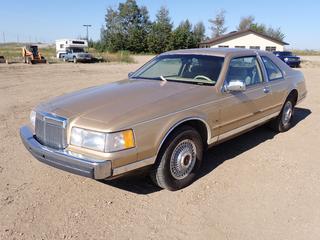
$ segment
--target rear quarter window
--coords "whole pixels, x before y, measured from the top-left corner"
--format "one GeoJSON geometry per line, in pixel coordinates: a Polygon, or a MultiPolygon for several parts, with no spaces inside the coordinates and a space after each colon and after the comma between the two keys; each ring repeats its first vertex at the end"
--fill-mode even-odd
{"type": "Polygon", "coordinates": [[[283,79],[283,74],[279,67],[269,58],[265,56],[262,56],[262,58],[264,65],[266,69],[269,80],[270,81],[278,80],[279,79],[283,79]]]}

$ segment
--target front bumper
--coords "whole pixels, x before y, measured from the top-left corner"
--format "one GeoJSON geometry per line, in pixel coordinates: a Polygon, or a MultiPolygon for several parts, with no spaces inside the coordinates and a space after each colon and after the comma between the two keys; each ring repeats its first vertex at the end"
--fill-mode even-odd
{"type": "Polygon", "coordinates": [[[84,57],[85,58],[79,57],[77,59],[78,62],[92,62],[92,58],[88,58],[84,57]]]}
{"type": "Polygon", "coordinates": [[[299,60],[295,61],[285,61],[285,63],[291,67],[299,66],[301,63],[301,61],[299,60]]]}
{"type": "Polygon", "coordinates": [[[58,150],[46,147],[40,144],[34,137],[32,132],[28,126],[24,126],[20,128],[20,136],[24,145],[33,156],[40,161],[51,166],[76,174],[87,177],[95,179],[106,179],[112,175],[112,168],[111,161],[106,160],[102,160],[89,158],[81,154],[76,153],[66,150],[58,150]]]}

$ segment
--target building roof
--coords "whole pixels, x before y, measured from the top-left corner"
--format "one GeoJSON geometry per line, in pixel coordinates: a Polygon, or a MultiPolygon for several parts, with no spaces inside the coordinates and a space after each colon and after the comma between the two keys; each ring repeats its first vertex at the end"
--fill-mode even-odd
{"type": "Polygon", "coordinates": [[[261,37],[277,43],[283,45],[290,45],[287,43],[282,41],[275,38],[269,36],[265,34],[260,33],[250,29],[246,29],[248,30],[237,31],[231,32],[227,34],[223,35],[220,36],[212,39],[206,40],[200,43],[200,45],[207,44],[208,44],[212,45],[221,43],[230,39],[232,39],[252,33],[261,37]]]}

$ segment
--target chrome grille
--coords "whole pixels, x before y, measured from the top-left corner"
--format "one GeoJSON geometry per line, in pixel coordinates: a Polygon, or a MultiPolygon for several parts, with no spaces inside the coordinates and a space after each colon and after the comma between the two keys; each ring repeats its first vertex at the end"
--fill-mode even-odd
{"type": "Polygon", "coordinates": [[[35,134],[38,141],[42,144],[49,147],[57,149],[62,149],[67,147],[67,136],[66,131],[67,119],[47,113],[37,113],[36,117],[35,128],[35,134]]]}

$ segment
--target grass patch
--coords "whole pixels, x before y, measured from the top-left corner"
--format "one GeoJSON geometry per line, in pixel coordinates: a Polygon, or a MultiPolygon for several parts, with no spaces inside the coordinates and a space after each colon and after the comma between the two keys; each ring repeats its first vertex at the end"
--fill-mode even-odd
{"type": "MultiPolygon", "coordinates": [[[[9,62],[23,62],[24,60],[22,56],[22,47],[26,46],[23,44],[18,44],[12,43],[10,44],[1,44],[0,47],[0,55],[5,57],[9,62]]],[[[40,47],[39,50],[42,56],[43,55],[47,59],[50,61],[56,61],[55,56],[55,48],[53,47],[40,47]]]]}
{"type": "Polygon", "coordinates": [[[292,50],[293,53],[299,56],[320,56],[320,51],[318,50],[311,50],[305,49],[307,50],[292,50]]]}
{"type": "MultiPolygon", "coordinates": [[[[134,63],[134,59],[128,51],[120,51],[116,53],[103,52],[99,52],[95,49],[90,47],[87,51],[92,54],[95,57],[103,62],[113,62],[134,63]]],[[[22,44],[18,44],[13,43],[9,44],[0,44],[0,55],[6,57],[4,58],[10,62],[23,62],[24,60],[22,56],[22,47],[26,45],[22,44]]],[[[39,50],[41,54],[42,55],[50,62],[60,62],[60,60],[56,58],[56,51],[55,46],[51,46],[45,45],[45,47],[39,47],[39,50]]]]}
{"type": "Polygon", "coordinates": [[[104,62],[116,62],[129,63],[133,63],[135,62],[134,59],[130,53],[131,52],[125,51],[120,51],[116,53],[104,52],[99,52],[95,49],[92,48],[88,49],[88,52],[92,54],[97,58],[102,60],[104,62]]]}

